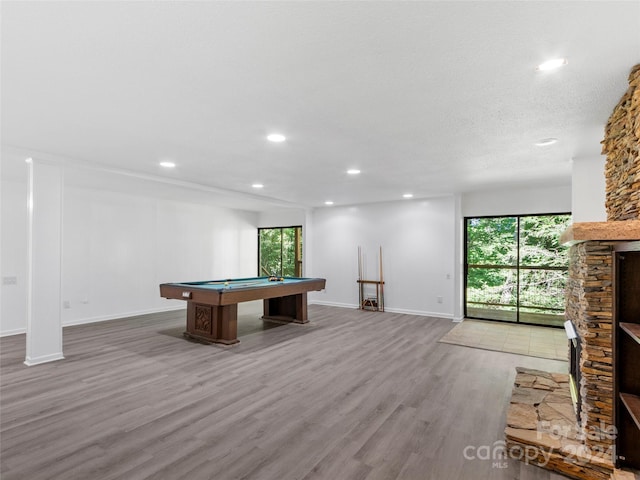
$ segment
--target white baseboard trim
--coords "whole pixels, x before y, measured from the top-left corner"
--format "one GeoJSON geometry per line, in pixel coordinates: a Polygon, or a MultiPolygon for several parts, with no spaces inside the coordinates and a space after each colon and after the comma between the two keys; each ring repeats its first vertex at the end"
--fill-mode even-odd
{"type": "MultiPolygon", "coordinates": [[[[126,312],[115,314],[78,319],[64,322],[63,327],[79,325],[119,319],[143,315],[173,311],[186,310],[186,306],[177,306],[177,307],[149,309],[140,311],[130,312],[126,312]]],[[[0,337],[5,337],[23,334],[27,332],[26,328],[7,330],[0,333],[0,337]]]]}
{"type": "Polygon", "coordinates": [[[440,312],[433,312],[413,310],[404,309],[392,308],[385,307],[385,312],[405,314],[418,316],[422,316],[434,318],[447,319],[453,319],[453,316],[454,315],[440,312]]]}
{"type": "MultiPolygon", "coordinates": [[[[404,309],[392,308],[385,307],[385,312],[392,313],[396,313],[437,318],[447,319],[452,320],[454,319],[453,314],[450,314],[438,312],[432,312],[413,310],[404,309]]],[[[359,305],[355,304],[347,304],[315,300],[309,304],[315,304],[320,305],[337,307],[342,308],[346,308],[357,309],[359,305]]]]}
{"type": "Polygon", "coordinates": [[[355,304],[353,304],[339,303],[315,300],[308,303],[311,305],[314,304],[326,306],[330,306],[342,308],[346,308],[357,309],[359,305],[355,304]]]}
{"type": "Polygon", "coordinates": [[[4,337],[11,336],[15,335],[26,334],[26,328],[18,328],[20,329],[5,330],[7,331],[0,332],[0,337],[4,337]]]}
{"type": "Polygon", "coordinates": [[[50,362],[64,359],[63,352],[58,352],[56,353],[42,356],[34,358],[26,357],[24,364],[28,366],[32,366],[50,362]]]}
{"type": "Polygon", "coordinates": [[[79,325],[126,318],[150,314],[182,310],[186,310],[186,306],[178,306],[178,307],[147,309],[139,311],[129,312],[123,312],[115,314],[78,319],[64,322],[63,327],[79,325]]]}

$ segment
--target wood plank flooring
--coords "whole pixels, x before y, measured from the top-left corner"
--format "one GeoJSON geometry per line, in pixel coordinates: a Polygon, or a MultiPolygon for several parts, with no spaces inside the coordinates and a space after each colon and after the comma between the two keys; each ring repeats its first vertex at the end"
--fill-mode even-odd
{"type": "Polygon", "coordinates": [[[454,326],[450,320],[311,305],[309,311],[310,324],[245,329],[240,335],[240,344],[230,347],[203,345],[180,338],[185,314],[181,311],[64,328],[64,360],[32,367],[24,366],[25,335],[0,338],[0,473],[2,480],[140,480],[144,479],[361,480],[488,479],[557,480],[565,477],[516,461],[482,457],[502,441],[506,411],[517,366],[562,372],[568,367],[562,362],[438,343],[438,339],[454,326]]]}

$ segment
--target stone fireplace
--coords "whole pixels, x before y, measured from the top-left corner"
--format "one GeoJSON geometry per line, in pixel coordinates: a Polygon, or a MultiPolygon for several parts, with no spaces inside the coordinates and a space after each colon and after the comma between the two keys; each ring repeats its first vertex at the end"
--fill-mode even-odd
{"type": "Polygon", "coordinates": [[[566,319],[571,321],[577,333],[577,345],[574,352],[577,404],[574,410],[569,394],[570,376],[518,369],[505,432],[508,452],[537,452],[538,455],[519,455],[522,459],[577,479],[609,480],[616,461],[616,428],[614,414],[614,334],[613,327],[614,305],[614,249],[622,242],[640,240],[640,65],[635,65],[629,76],[629,88],[613,111],[605,130],[603,153],[607,155],[605,170],[607,221],[575,223],[561,236],[561,243],[570,245],[569,268],[566,291],[566,319]]]}
{"type": "Polygon", "coordinates": [[[562,242],[571,243],[569,272],[566,293],[566,318],[572,322],[578,336],[576,349],[579,372],[577,380],[578,399],[577,414],[571,399],[569,377],[571,361],[565,375],[552,374],[553,382],[544,382],[544,372],[518,370],[507,421],[506,436],[508,451],[516,453],[539,450],[537,456],[530,455],[527,461],[578,479],[608,480],[614,468],[616,429],[613,416],[614,389],[613,382],[613,344],[612,329],[613,307],[613,249],[617,242],[640,239],[640,221],[608,222],[574,224],[562,237],[562,242]],[[530,417],[527,421],[518,412],[523,410],[523,405],[529,405],[530,417]],[[536,381],[530,382],[531,375],[537,376],[536,381]]]}
{"type": "Polygon", "coordinates": [[[598,451],[603,459],[612,461],[613,445],[612,429],[613,423],[612,334],[612,246],[611,242],[593,240],[579,243],[571,247],[569,275],[566,294],[566,316],[575,326],[581,353],[578,363],[580,371],[580,382],[577,386],[579,397],[579,409],[578,425],[584,434],[584,442],[590,451],[598,451]]]}

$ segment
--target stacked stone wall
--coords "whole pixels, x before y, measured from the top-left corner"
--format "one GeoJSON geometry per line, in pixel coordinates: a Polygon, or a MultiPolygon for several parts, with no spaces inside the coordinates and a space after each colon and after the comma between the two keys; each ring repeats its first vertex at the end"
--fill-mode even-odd
{"type": "Polygon", "coordinates": [[[534,371],[518,371],[507,417],[506,443],[510,457],[519,459],[518,452],[536,452],[536,458],[528,458],[530,462],[580,480],[607,480],[614,468],[616,430],[613,417],[613,251],[616,241],[585,241],[571,246],[566,293],[566,316],[574,325],[580,341],[580,418],[576,419],[571,403],[568,384],[560,375],[534,371]],[[530,387],[530,393],[522,393],[530,387]]]}
{"type": "Polygon", "coordinates": [[[607,155],[605,170],[606,186],[606,199],[605,203],[608,220],[635,220],[640,219],[640,63],[631,70],[629,77],[629,87],[612,113],[605,128],[602,153],[607,155]]]}
{"type": "Polygon", "coordinates": [[[587,450],[603,459],[612,460],[615,437],[613,414],[613,370],[612,365],[613,351],[612,325],[613,313],[612,271],[613,253],[613,242],[591,241],[571,246],[570,261],[566,300],[566,317],[572,321],[581,340],[581,356],[580,360],[581,380],[579,385],[581,396],[581,410],[579,422],[587,450]]]}

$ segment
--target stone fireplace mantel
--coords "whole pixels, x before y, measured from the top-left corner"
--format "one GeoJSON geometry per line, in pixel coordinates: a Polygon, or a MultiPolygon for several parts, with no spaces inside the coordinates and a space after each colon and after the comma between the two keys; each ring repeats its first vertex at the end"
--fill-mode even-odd
{"type": "Polygon", "coordinates": [[[560,243],[572,245],[580,242],[589,241],[623,241],[640,240],[640,220],[627,220],[623,221],[587,222],[580,222],[574,223],[560,236],[560,243]]]}

